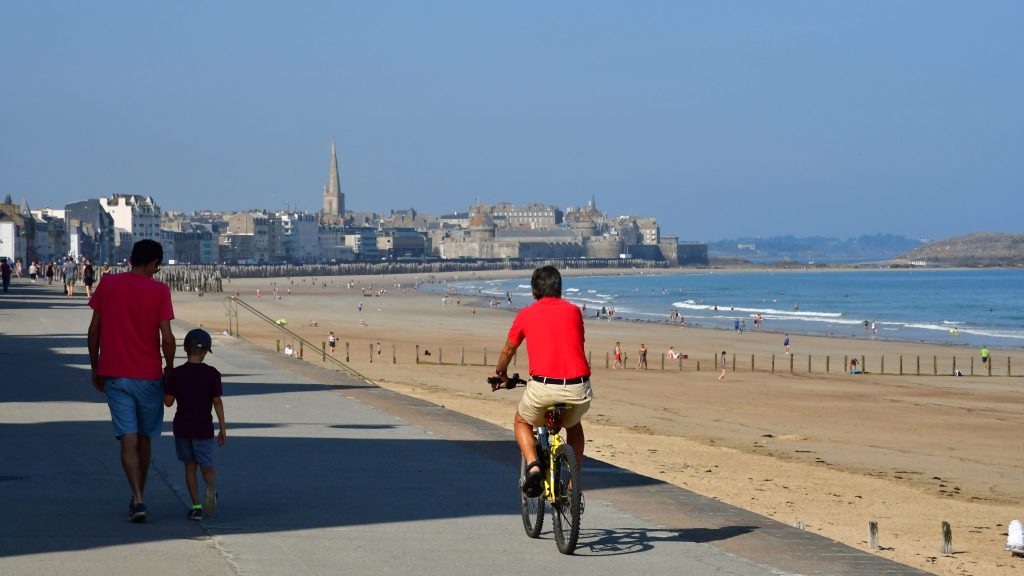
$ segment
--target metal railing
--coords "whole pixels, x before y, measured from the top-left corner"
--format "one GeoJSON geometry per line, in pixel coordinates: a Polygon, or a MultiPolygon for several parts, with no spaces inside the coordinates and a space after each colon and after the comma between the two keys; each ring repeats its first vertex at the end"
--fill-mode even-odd
{"type": "Polygon", "coordinates": [[[249,312],[258,319],[266,323],[300,343],[299,358],[303,356],[306,348],[313,350],[320,356],[322,362],[332,364],[334,368],[351,376],[370,383],[369,379],[344,362],[327,353],[313,343],[288,328],[286,324],[278,322],[261,311],[238,297],[231,296],[223,298],[229,322],[229,334],[237,338],[241,338],[239,326],[239,307],[249,312]]]}

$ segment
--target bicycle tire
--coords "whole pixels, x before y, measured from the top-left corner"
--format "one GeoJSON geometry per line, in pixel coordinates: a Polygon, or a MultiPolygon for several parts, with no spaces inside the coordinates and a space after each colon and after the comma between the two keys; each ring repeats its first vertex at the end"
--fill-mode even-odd
{"type": "MultiPolygon", "coordinates": [[[[543,494],[533,498],[529,498],[520,488],[521,512],[524,529],[527,535],[531,538],[538,538],[542,529],[544,516],[545,500],[543,494]]],[[[521,456],[520,475],[520,480],[519,485],[521,487],[526,475],[527,470],[525,457],[521,456]]]]}
{"type": "Polygon", "coordinates": [[[552,523],[556,545],[559,551],[564,554],[574,554],[578,540],[582,510],[582,492],[575,453],[569,445],[561,445],[555,453],[554,458],[555,471],[554,476],[554,482],[555,500],[552,504],[552,523]]]}

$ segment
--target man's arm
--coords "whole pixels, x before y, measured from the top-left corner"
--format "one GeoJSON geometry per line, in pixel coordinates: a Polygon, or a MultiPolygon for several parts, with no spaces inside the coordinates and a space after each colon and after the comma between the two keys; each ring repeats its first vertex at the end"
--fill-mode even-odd
{"type": "Polygon", "coordinates": [[[103,380],[97,373],[99,357],[101,324],[99,311],[94,310],[88,331],[87,343],[91,369],[91,378],[94,386],[99,392],[104,393],[105,391],[103,380]]]}
{"type": "Polygon", "coordinates": [[[159,323],[159,328],[161,335],[161,342],[164,360],[164,365],[165,379],[170,377],[170,373],[173,366],[176,350],[176,341],[171,328],[169,320],[164,320],[159,323]]]}
{"type": "Polygon", "coordinates": [[[218,418],[219,424],[219,431],[217,439],[218,446],[223,446],[226,441],[226,422],[221,397],[217,396],[212,399],[213,406],[218,418]]]}
{"type": "Polygon", "coordinates": [[[510,339],[508,339],[505,344],[499,357],[496,367],[496,374],[501,377],[504,382],[508,382],[507,370],[508,366],[516,352],[518,348],[519,344],[514,342],[510,339]]]}
{"type": "Polygon", "coordinates": [[[175,400],[175,396],[170,394],[165,393],[164,396],[164,404],[166,407],[170,407],[174,404],[175,400]]]}

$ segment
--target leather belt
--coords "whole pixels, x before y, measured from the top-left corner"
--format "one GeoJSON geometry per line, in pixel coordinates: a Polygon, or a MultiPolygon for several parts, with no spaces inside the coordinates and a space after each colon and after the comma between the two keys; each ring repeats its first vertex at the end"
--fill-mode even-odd
{"type": "Polygon", "coordinates": [[[552,378],[540,376],[532,376],[533,381],[545,384],[555,384],[559,385],[580,384],[589,381],[589,376],[583,376],[574,378],[566,379],[552,378]]]}

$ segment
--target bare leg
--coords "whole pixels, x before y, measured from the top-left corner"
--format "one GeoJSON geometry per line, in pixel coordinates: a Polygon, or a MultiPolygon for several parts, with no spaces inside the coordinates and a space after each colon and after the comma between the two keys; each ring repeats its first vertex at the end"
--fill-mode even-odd
{"type": "Polygon", "coordinates": [[[185,462],[185,478],[192,504],[195,505],[200,504],[198,488],[197,468],[197,464],[195,461],[185,462]]]}
{"type": "Polygon", "coordinates": [[[582,423],[575,424],[576,425],[566,429],[567,441],[575,453],[577,461],[577,468],[581,470],[585,444],[585,437],[582,423]]]}
{"type": "Polygon", "coordinates": [[[128,434],[120,437],[121,447],[121,459],[125,474],[132,491],[132,500],[133,504],[138,504],[143,502],[144,492],[144,476],[141,469],[140,462],[140,436],[137,434],[128,434]]]}
{"type": "MultiPolygon", "coordinates": [[[[527,463],[537,460],[536,443],[533,433],[533,428],[532,424],[524,420],[517,410],[514,421],[514,431],[516,440],[527,463]]],[[[528,472],[539,468],[535,466],[526,472],[528,472]]]]}
{"type": "Polygon", "coordinates": [[[141,493],[144,493],[148,475],[148,470],[151,459],[151,452],[152,440],[149,436],[139,435],[138,438],[138,449],[137,449],[139,464],[141,493]]]}
{"type": "Polygon", "coordinates": [[[216,485],[216,472],[214,466],[201,466],[201,470],[203,477],[203,479],[207,489],[214,488],[216,485]]]}

